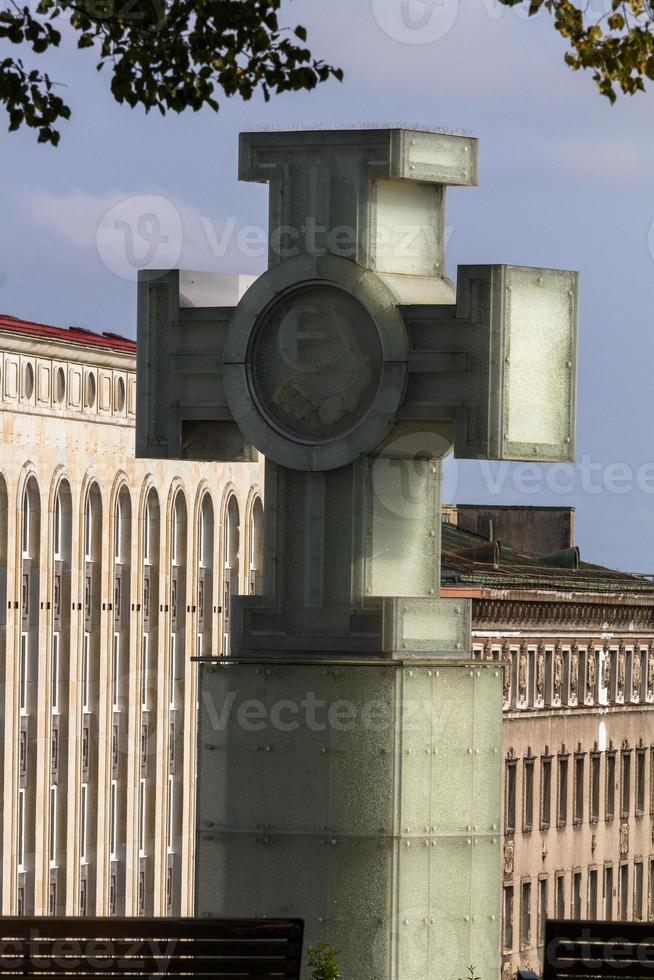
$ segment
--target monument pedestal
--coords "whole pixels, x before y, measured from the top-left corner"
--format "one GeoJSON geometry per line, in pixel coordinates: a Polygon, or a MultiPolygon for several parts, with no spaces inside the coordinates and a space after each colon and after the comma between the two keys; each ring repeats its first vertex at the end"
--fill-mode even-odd
{"type": "Polygon", "coordinates": [[[474,963],[482,977],[494,977],[498,970],[500,862],[501,671],[498,665],[439,659],[282,659],[277,658],[201,665],[196,914],[203,916],[299,916],[306,921],[306,945],[324,940],[339,948],[343,978],[354,980],[453,980],[474,963]]]}

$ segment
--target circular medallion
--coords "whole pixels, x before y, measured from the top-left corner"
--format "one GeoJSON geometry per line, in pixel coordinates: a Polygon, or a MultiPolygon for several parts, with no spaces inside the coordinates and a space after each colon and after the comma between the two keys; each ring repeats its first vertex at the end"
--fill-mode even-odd
{"type": "Polygon", "coordinates": [[[248,356],[250,380],[254,397],[264,415],[283,435],[313,444],[342,438],[362,421],[374,403],[382,373],[383,361],[381,341],[373,319],[355,297],[330,284],[307,284],[288,291],[265,311],[257,322],[248,356]]]}
{"type": "Polygon", "coordinates": [[[273,461],[290,468],[309,471],[336,469],[374,450],[385,439],[395,423],[407,383],[409,342],[405,323],[387,286],[372,272],[341,256],[297,256],[271,268],[250,287],[233,313],[223,351],[223,383],[227,406],[245,440],[273,461]]]}

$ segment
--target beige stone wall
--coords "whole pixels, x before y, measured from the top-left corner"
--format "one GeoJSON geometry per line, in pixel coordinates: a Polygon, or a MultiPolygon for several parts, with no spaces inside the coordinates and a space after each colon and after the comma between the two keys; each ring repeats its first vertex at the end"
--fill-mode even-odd
{"type": "Polygon", "coordinates": [[[262,490],[263,469],[258,465],[174,463],[134,459],[134,358],[116,351],[2,333],[0,371],[3,452],[0,467],[0,765],[3,781],[0,820],[2,911],[71,914],[191,913],[193,905],[196,668],[190,659],[198,649],[222,652],[225,590],[250,592],[250,531],[252,506],[262,490]],[[158,541],[153,541],[152,565],[146,567],[143,554],[146,499],[159,514],[158,541]],[[200,511],[213,512],[213,546],[200,570],[200,511]],[[140,708],[143,632],[148,632],[148,710],[140,708]],[[117,623],[115,582],[118,564],[129,581],[121,622],[117,623]],[[58,493],[63,501],[63,560],[55,557],[55,528],[58,493]],[[118,496],[123,508],[123,552],[116,562],[114,536],[118,496]],[[176,682],[171,696],[172,626],[184,649],[177,649],[176,682]],[[31,502],[31,540],[22,541],[26,494],[31,502]],[[147,814],[145,848],[140,840],[141,780],[147,814]],[[150,622],[144,623],[144,579],[151,579],[150,622]],[[233,496],[240,526],[228,532],[227,507],[233,496]],[[210,583],[201,622],[198,592],[203,575],[210,583]],[[180,547],[173,565],[173,510],[177,510],[180,547]],[[85,543],[86,506],[91,499],[92,542],[85,543]],[[168,841],[169,795],[173,793],[172,836],[168,841]],[[56,646],[60,681],[53,697],[56,646]],[[86,796],[86,847],[80,838],[86,796]],[[238,568],[225,569],[226,553],[238,562],[238,568]],[[178,592],[175,623],[173,581],[178,592]],[[143,745],[143,722],[150,722],[143,745]]]}
{"type": "Polygon", "coordinates": [[[609,622],[599,636],[541,633],[536,623],[533,629],[473,631],[473,655],[505,662],[503,749],[505,770],[503,788],[502,977],[513,977],[519,967],[539,970],[543,961],[542,922],[545,917],[654,919],[654,672],[651,665],[653,635],[645,631],[638,634],[610,630],[609,622]],[[546,810],[548,765],[550,769],[549,818],[546,810]]]}

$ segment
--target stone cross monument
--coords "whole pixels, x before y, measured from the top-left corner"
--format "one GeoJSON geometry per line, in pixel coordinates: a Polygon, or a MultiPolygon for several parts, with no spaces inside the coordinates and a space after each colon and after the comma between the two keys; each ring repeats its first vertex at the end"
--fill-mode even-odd
{"type": "Polygon", "coordinates": [[[459,267],[456,288],[445,276],[445,190],[477,182],[476,140],[435,132],[391,130],[244,133],[240,146],[240,178],[270,184],[269,267],[235,306],[225,306],[206,276],[175,271],[142,273],[139,289],[138,455],[233,461],[266,455],[264,595],[232,600],[230,657],[201,663],[198,765],[197,915],[296,915],[305,919],[308,943],[324,939],[340,948],[343,977],[351,980],[452,980],[474,962],[483,977],[497,976],[499,944],[501,737],[501,665],[470,661],[471,602],[440,599],[440,460],[453,449],[458,458],[568,460],[573,458],[577,301],[577,276],[570,272],[493,265],[459,267]]]}

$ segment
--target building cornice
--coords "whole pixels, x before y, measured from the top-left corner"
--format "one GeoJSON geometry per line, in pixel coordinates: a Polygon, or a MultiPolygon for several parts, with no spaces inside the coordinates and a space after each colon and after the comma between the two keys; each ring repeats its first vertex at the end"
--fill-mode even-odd
{"type": "Polygon", "coordinates": [[[610,596],[576,596],[565,599],[552,597],[532,596],[528,598],[504,597],[481,597],[472,599],[472,617],[473,629],[495,629],[499,628],[553,630],[565,633],[612,630],[630,632],[654,632],[654,597],[631,596],[623,594],[614,594],[610,596]]]}

